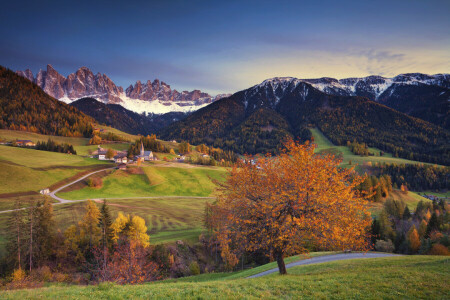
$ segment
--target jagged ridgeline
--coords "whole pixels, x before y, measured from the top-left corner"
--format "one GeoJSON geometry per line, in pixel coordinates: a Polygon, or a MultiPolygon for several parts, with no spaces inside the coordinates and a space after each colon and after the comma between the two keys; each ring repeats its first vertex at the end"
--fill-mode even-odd
{"type": "Polygon", "coordinates": [[[422,161],[450,165],[449,145],[450,137],[449,131],[431,123],[412,117],[364,97],[331,95],[314,88],[311,84],[295,78],[274,78],[243,91],[238,92],[227,98],[217,101],[210,105],[195,112],[183,120],[176,122],[161,131],[161,137],[165,139],[184,139],[196,144],[205,143],[242,153],[270,152],[277,148],[283,139],[290,136],[304,140],[311,138],[308,128],[317,127],[337,145],[345,145],[347,141],[356,140],[390,153],[396,154],[400,157],[422,161]]]}
{"type": "Polygon", "coordinates": [[[181,120],[187,116],[187,113],[179,112],[172,112],[160,115],[150,114],[145,115],[136,113],[125,108],[117,104],[105,104],[93,98],[83,98],[69,104],[75,107],[84,113],[94,118],[98,122],[115,128],[128,133],[147,135],[153,133],[157,133],[160,129],[177,120],[181,120]]]}
{"type": "Polygon", "coordinates": [[[77,109],[55,99],[46,94],[41,88],[10,70],[0,66],[0,129],[23,130],[51,135],[70,136],[83,136],[87,137],[91,136],[93,131],[92,124],[96,121],[77,110],[77,109]]]}

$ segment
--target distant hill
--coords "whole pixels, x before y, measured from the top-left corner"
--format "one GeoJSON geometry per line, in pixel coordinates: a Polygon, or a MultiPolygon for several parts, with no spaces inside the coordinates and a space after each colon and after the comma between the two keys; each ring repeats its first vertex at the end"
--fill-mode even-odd
{"type": "Polygon", "coordinates": [[[167,139],[187,140],[195,144],[206,143],[243,153],[254,153],[272,151],[278,147],[281,140],[290,136],[304,140],[309,139],[311,134],[308,128],[314,126],[318,128],[337,145],[345,145],[347,141],[358,141],[405,158],[434,163],[450,164],[449,144],[450,136],[448,131],[431,123],[412,117],[364,97],[330,95],[315,88],[310,84],[296,78],[274,78],[215,102],[210,105],[195,112],[184,120],[176,122],[161,131],[161,138],[167,139]]]}
{"type": "Polygon", "coordinates": [[[88,137],[92,135],[94,119],[84,114],[74,107],[72,107],[48,95],[39,87],[28,80],[10,70],[0,66],[0,128],[4,129],[23,130],[51,135],[70,136],[83,136],[88,137]]]}
{"type": "Polygon", "coordinates": [[[98,122],[132,134],[140,134],[145,135],[158,132],[162,128],[174,122],[185,118],[188,114],[180,112],[173,112],[161,115],[145,115],[136,113],[126,109],[120,105],[114,104],[105,104],[92,98],[82,98],[70,104],[86,114],[94,118],[98,122]]]}

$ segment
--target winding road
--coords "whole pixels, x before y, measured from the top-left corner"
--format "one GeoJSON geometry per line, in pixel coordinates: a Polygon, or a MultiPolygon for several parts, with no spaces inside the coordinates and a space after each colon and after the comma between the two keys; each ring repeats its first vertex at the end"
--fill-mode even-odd
{"type": "MultiPolygon", "coordinates": [[[[88,174],[83,176],[80,178],[63,186],[56,189],[47,195],[58,201],[62,204],[65,203],[70,203],[78,201],[83,201],[81,200],[69,200],[58,197],[56,194],[57,193],[62,190],[94,174],[108,170],[115,169],[115,167],[111,167],[113,168],[108,168],[99,170],[88,174]]],[[[86,200],[88,199],[84,199],[82,200],[86,200]]]]}
{"type": "MultiPolygon", "coordinates": [[[[215,197],[211,197],[189,196],[158,196],[126,197],[102,198],[94,198],[84,199],[72,200],[64,199],[55,195],[57,193],[66,188],[78,182],[83,180],[92,175],[97,173],[113,169],[116,167],[111,167],[104,169],[98,170],[85,175],[71,182],[56,189],[48,194],[47,195],[52,198],[59,202],[51,204],[54,205],[70,203],[89,200],[98,201],[112,199],[110,200],[117,199],[155,199],[168,198],[166,199],[175,198],[182,198],[203,199],[215,199],[215,197]]],[[[19,208],[21,209],[16,209],[0,211],[0,215],[2,213],[14,212],[13,211],[28,209],[26,208],[19,208]]]]}
{"type": "MultiPolygon", "coordinates": [[[[346,253],[329,255],[316,257],[295,262],[287,264],[286,269],[298,266],[322,263],[334,261],[353,259],[363,259],[383,257],[397,256],[393,254],[379,253],[374,253],[368,252],[370,253],[346,253]]],[[[255,278],[278,272],[278,267],[267,271],[265,271],[245,278],[255,278]]]]}

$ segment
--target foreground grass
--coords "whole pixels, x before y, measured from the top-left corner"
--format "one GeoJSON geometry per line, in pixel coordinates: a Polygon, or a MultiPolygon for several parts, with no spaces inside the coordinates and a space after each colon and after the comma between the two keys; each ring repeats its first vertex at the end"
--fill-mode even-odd
{"type": "Polygon", "coordinates": [[[144,174],[130,174],[127,172],[118,170],[103,179],[103,186],[100,188],[94,188],[86,187],[81,189],[68,192],[64,192],[59,194],[62,198],[75,200],[79,199],[98,198],[117,198],[155,196],[198,196],[203,197],[211,195],[215,188],[213,179],[222,180],[225,175],[225,168],[215,168],[199,167],[193,168],[171,167],[159,167],[156,165],[143,167],[144,174]]]}
{"type": "Polygon", "coordinates": [[[211,280],[207,281],[187,282],[173,282],[165,281],[139,285],[130,285],[120,286],[112,284],[102,284],[98,286],[71,286],[65,287],[55,286],[31,290],[8,291],[1,294],[4,299],[38,298],[53,299],[65,298],[74,299],[85,299],[89,298],[108,299],[137,298],[165,299],[169,298],[180,299],[284,299],[293,298],[316,299],[387,299],[410,298],[435,299],[447,299],[450,292],[450,285],[447,279],[450,274],[449,259],[445,257],[417,256],[401,256],[396,257],[365,259],[358,259],[295,267],[288,270],[291,275],[281,276],[276,274],[254,279],[235,279],[217,280],[223,275],[210,275],[211,280]]]}

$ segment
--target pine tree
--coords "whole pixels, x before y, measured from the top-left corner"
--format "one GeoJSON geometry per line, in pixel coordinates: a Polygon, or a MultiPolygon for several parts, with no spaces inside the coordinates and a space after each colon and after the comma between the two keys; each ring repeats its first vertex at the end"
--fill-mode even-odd
{"type": "Polygon", "coordinates": [[[407,219],[411,218],[411,214],[409,209],[408,206],[405,206],[405,208],[403,212],[403,219],[405,220],[409,220],[407,219]]]}
{"type": "Polygon", "coordinates": [[[106,202],[106,200],[104,200],[103,204],[100,210],[99,225],[101,229],[102,238],[101,242],[103,247],[110,247],[113,241],[114,235],[113,231],[111,227],[112,223],[112,220],[110,212],[109,207],[106,202]]]}
{"type": "Polygon", "coordinates": [[[53,207],[49,199],[50,198],[46,198],[43,203],[39,203],[37,207],[36,224],[36,237],[37,257],[38,261],[35,263],[41,264],[49,259],[54,252],[53,242],[55,237],[55,231],[56,227],[53,212],[53,207]]]}
{"type": "Polygon", "coordinates": [[[428,223],[426,232],[425,236],[428,237],[429,237],[431,232],[439,229],[439,221],[435,212],[434,211],[430,218],[428,223]]]}
{"type": "Polygon", "coordinates": [[[14,209],[9,220],[8,232],[9,232],[7,248],[9,256],[9,260],[13,265],[14,268],[18,267],[20,269],[22,268],[22,264],[24,257],[24,237],[25,235],[24,210],[21,209],[22,204],[20,199],[16,199],[14,203],[14,209]]]}

